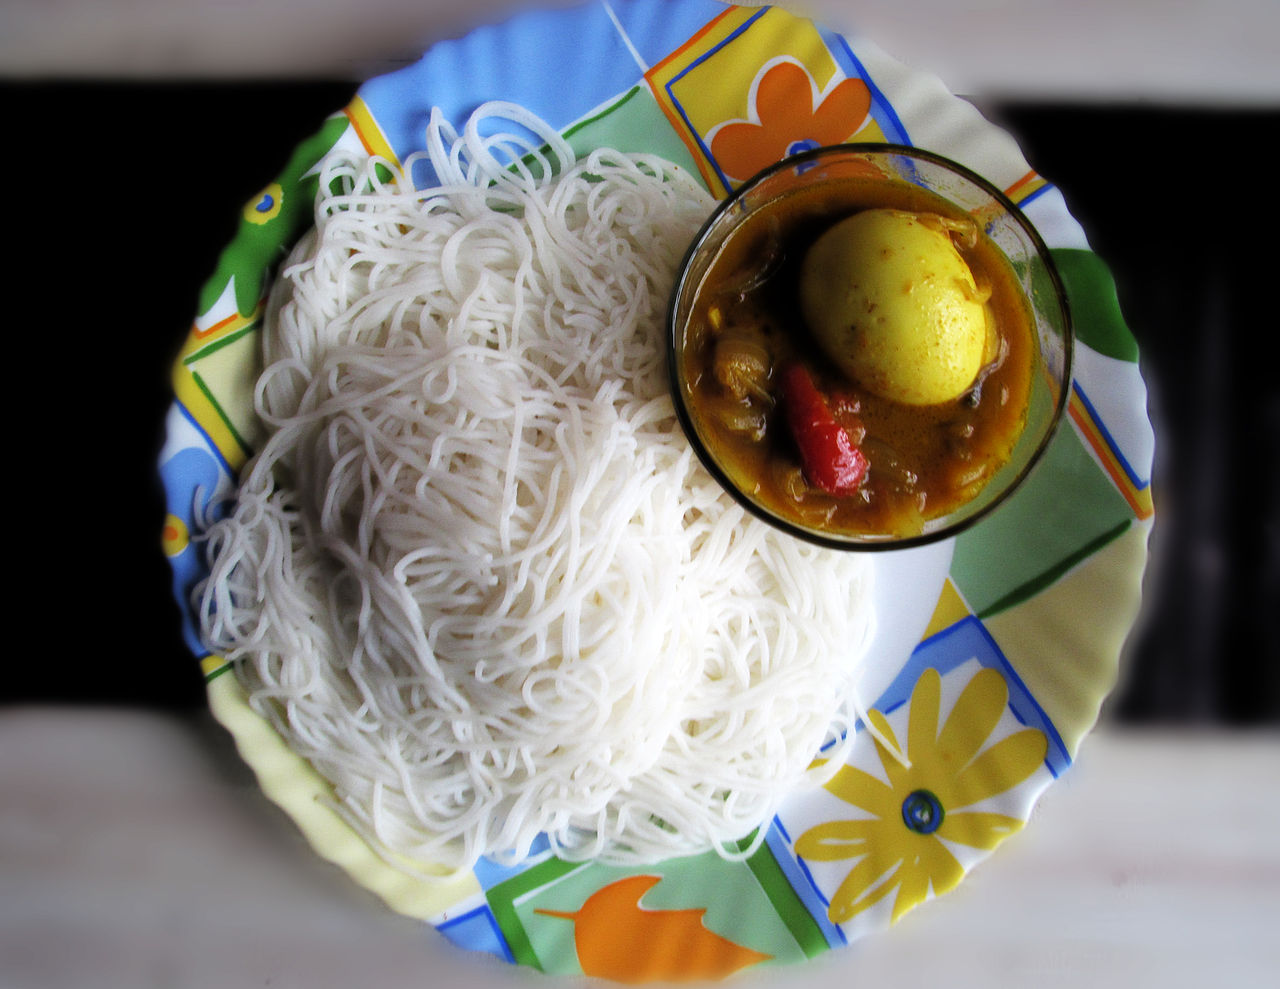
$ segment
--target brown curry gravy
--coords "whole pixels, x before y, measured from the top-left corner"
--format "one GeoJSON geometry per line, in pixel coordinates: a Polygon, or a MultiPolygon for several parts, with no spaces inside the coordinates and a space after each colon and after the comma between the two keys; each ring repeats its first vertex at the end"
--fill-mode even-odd
{"type": "Polygon", "coordinates": [[[794,191],[760,208],[731,233],[699,286],[689,324],[683,356],[687,408],[705,445],[733,483],[777,515],[803,526],[840,534],[908,536],[920,532],[925,521],[948,514],[976,495],[1009,456],[1025,422],[1035,346],[1032,314],[1011,263],[981,230],[974,248],[956,244],[977,281],[991,286],[990,305],[1000,339],[999,357],[979,373],[977,386],[955,401],[929,406],[909,406],[873,396],[844,375],[822,353],[803,324],[797,286],[805,250],[827,227],[863,209],[881,206],[966,219],[964,212],[927,190],[906,184],[848,177],[794,191]],[[798,479],[800,460],[777,407],[759,398],[733,399],[712,372],[717,340],[725,332],[746,334],[762,343],[771,360],[770,382],[776,382],[778,369],[796,359],[807,365],[823,395],[845,397],[839,404],[859,406],[855,421],[866,429],[860,446],[871,463],[866,479],[856,495],[833,497],[798,479]],[[763,436],[757,440],[740,431],[743,414],[763,422],[763,436]]]}

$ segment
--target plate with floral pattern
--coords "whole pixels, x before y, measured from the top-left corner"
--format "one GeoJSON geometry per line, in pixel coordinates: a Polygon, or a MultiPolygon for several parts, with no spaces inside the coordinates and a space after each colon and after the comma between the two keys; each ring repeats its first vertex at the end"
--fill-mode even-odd
{"type": "Polygon", "coordinates": [[[1136,617],[1153,516],[1150,480],[1154,443],[1135,343],[1120,314],[1110,274],[1051,182],[1028,166],[1013,140],[932,77],[896,63],[870,42],[774,7],[728,5],[714,0],[609,0],[516,16],[431,48],[417,63],[367,82],[306,141],[245,206],[236,232],[201,291],[198,312],[173,370],[174,394],[160,466],[169,506],[163,536],[188,642],[207,676],[210,703],[271,799],[283,807],[317,850],[394,909],[433,926],[455,945],[549,973],[633,982],[711,978],[803,961],[898,923],[910,910],[946,892],[1025,824],[1039,795],[1067,770],[1115,680],[1122,645],[1136,617]],[[467,876],[445,885],[423,882],[391,866],[333,811],[330,786],[252,710],[229,664],[200,645],[190,604],[191,589],[207,571],[193,534],[213,501],[229,494],[261,434],[251,401],[265,295],[277,262],[310,222],[318,162],[335,145],[401,162],[419,148],[433,106],[459,127],[476,106],[492,99],[520,103],[557,128],[578,152],[604,146],[659,154],[691,171],[718,198],[785,154],[823,144],[880,141],[919,146],[955,159],[997,184],[1031,219],[1050,248],[1066,289],[1078,336],[1068,414],[1036,472],[999,511],[949,542],[877,556],[877,634],[863,683],[875,732],[860,729],[848,760],[826,787],[789,798],[754,855],[734,863],[711,853],[635,868],[560,860],[544,846],[515,868],[483,859],[467,876]]]}

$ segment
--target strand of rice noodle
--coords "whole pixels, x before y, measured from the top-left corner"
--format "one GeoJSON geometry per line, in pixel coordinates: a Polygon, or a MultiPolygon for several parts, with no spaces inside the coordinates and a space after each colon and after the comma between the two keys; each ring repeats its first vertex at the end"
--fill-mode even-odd
{"type": "Polygon", "coordinates": [[[634,863],[713,849],[730,858],[751,853],[738,845],[798,786],[833,774],[853,733],[851,686],[870,632],[866,561],[792,541],[746,515],[698,464],[678,426],[667,389],[660,322],[680,255],[713,203],[685,172],[655,157],[598,150],[579,162],[555,131],[518,107],[485,105],[459,134],[434,114],[424,154],[440,185],[415,189],[411,169],[334,153],[324,162],[314,230],[294,251],[271,298],[256,405],[271,437],[243,474],[234,505],[206,532],[212,572],[197,594],[206,641],[232,659],[254,705],[333,786],[341,811],[375,846],[395,859],[466,870],[483,854],[516,862],[542,833],[563,857],[634,863]],[[482,137],[498,117],[533,135],[482,137]]]}

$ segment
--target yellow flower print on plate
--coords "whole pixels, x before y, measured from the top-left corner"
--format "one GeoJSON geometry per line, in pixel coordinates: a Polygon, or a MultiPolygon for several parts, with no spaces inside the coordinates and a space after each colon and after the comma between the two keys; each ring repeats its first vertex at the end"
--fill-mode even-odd
{"type": "Polygon", "coordinates": [[[971,677],[939,731],[941,677],[935,669],[926,669],[914,687],[909,706],[905,763],[891,749],[902,751],[892,727],[879,711],[872,709],[867,716],[883,740],[874,743],[888,783],[850,764],[843,767],[825,787],[840,799],[874,816],[821,823],[800,835],[794,847],[799,856],[814,861],[857,860],[831,898],[828,915],[832,923],[845,923],[894,892],[893,922],[932,894],[939,895],[958,885],[965,869],[947,846],[948,842],[988,851],[1025,824],[1020,817],[967,809],[1026,781],[1045,760],[1048,745],[1045,733],[1033,728],[1021,729],[984,748],[1008,703],[1008,685],[1000,672],[986,667],[971,677]]]}
{"type": "Polygon", "coordinates": [[[284,193],[280,183],[272,182],[246,204],[243,209],[243,215],[245,220],[252,224],[259,225],[265,224],[279,215],[282,207],[284,193]]]}

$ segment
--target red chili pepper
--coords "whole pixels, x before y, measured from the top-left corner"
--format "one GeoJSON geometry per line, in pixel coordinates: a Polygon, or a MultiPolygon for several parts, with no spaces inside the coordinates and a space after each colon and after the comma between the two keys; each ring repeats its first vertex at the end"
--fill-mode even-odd
{"type": "Polygon", "coordinates": [[[861,484],[868,468],[867,458],[853,442],[848,432],[838,423],[807,369],[799,364],[792,364],[784,370],[781,381],[784,413],[792,435],[799,449],[804,472],[811,483],[829,494],[840,496],[852,495],[861,484]]]}

